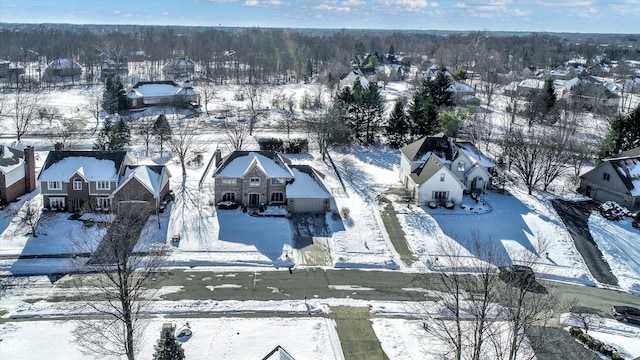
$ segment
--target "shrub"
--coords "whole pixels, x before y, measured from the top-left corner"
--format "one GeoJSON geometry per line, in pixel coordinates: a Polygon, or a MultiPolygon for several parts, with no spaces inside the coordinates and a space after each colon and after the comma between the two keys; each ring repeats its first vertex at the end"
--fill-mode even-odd
{"type": "Polygon", "coordinates": [[[578,337],[581,334],[583,334],[583,332],[580,328],[573,326],[572,326],[569,331],[570,335],[574,337],[578,337]]]}
{"type": "Polygon", "coordinates": [[[345,207],[344,206],[341,210],[341,214],[344,219],[348,219],[350,214],[350,212],[349,208],[345,207]]]}
{"type": "Polygon", "coordinates": [[[632,223],[632,226],[636,228],[640,228],[640,210],[635,216],[632,223]]]}
{"type": "Polygon", "coordinates": [[[617,221],[623,218],[628,215],[629,211],[617,203],[613,201],[608,201],[600,205],[599,210],[602,216],[611,221],[617,221]]]}
{"type": "Polygon", "coordinates": [[[282,139],[274,138],[261,138],[257,140],[260,148],[260,150],[266,150],[282,152],[284,148],[282,143],[284,143],[282,139]]]}
{"type": "Polygon", "coordinates": [[[625,360],[625,357],[617,351],[613,353],[611,357],[612,360],[625,360]]]}

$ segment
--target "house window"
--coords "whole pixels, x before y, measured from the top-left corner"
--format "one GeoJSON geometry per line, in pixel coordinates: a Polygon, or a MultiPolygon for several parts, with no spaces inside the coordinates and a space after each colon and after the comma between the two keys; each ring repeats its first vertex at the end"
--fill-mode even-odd
{"type": "Polygon", "coordinates": [[[445,175],[446,174],[442,173],[440,175],[440,181],[443,182],[445,181],[445,175]]]}
{"type": "Polygon", "coordinates": [[[228,201],[235,202],[235,192],[225,192],[222,197],[222,201],[228,201]]]}
{"type": "Polygon", "coordinates": [[[64,209],[65,207],[65,200],[64,198],[56,197],[54,198],[49,198],[49,202],[50,208],[55,209],[64,209]]]}
{"type": "Polygon", "coordinates": [[[98,210],[108,210],[110,206],[111,202],[110,198],[106,197],[98,197],[100,198],[96,198],[97,211],[98,210]]]}
{"type": "Polygon", "coordinates": [[[272,178],[271,180],[271,184],[274,185],[280,185],[284,184],[284,179],[278,178],[272,178]]]}
{"type": "Polygon", "coordinates": [[[466,171],[466,165],[465,161],[460,161],[458,164],[457,170],[458,172],[462,172],[466,171]]]}
{"type": "Polygon", "coordinates": [[[48,189],[51,190],[61,190],[62,188],[62,186],[61,181],[48,181],[48,189]]]}
{"type": "Polygon", "coordinates": [[[237,181],[237,179],[235,178],[222,178],[222,184],[227,185],[236,185],[237,181]]]}
{"type": "Polygon", "coordinates": [[[73,190],[82,190],[82,180],[77,179],[73,181],[73,190]]]}
{"type": "Polygon", "coordinates": [[[132,99],[132,107],[137,107],[137,99],[132,99]]]}
{"type": "Polygon", "coordinates": [[[603,173],[603,179],[607,181],[611,180],[610,179],[610,174],[608,173],[603,173]]]}
{"type": "Polygon", "coordinates": [[[256,177],[251,177],[250,180],[249,186],[254,187],[259,187],[260,185],[260,178],[256,177]]]}
{"type": "Polygon", "coordinates": [[[448,192],[446,191],[434,191],[433,194],[433,199],[448,199],[448,192]]]}
{"type": "Polygon", "coordinates": [[[110,190],[110,182],[108,181],[97,181],[96,186],[97,190],[110,190]]]}
{"type": "Polygon", "coordinates": [[[276,202],[280,203],[284,202],[284,194],[281,192],[275,192],[271,193],[271,202],[276,202]]]}

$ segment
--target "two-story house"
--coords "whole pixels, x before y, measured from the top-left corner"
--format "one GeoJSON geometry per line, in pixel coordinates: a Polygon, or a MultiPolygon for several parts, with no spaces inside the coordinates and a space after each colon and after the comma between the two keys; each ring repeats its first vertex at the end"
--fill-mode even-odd
{"type": "Polygon", "coordinates": [[[292,165],[290,160],[275,151],[235,151],[225,157],[215,160],[216,169],[213,174],[215,191],[215,203],[231,202],[253,207],[264,205],[279,205],[286,206],[289,212],[318,212],[329,211],[332,198],[322,181],[323,175],[308,166],[292,165]]]}
{"type": "Polygon", "coordinates": [[[152,166],[136,165],[126,151],[50,151],[38,177],[40,184],[44,207],[50,209],[72,211],[112,211],[120,201],[143,201],[147,202],[151,210],[158,208],[163,197],[169,193],[169,172],[162,166],[152,166]]]}
{"type": "Polygon", "coordinates": [[[640,209],[640,147],[628,151],[618,155],[614,158],[606,159],[597,166],[584,174],[580,176],[579,192],[599,202],[613,201],[633,211],[640,209]]]}
{"type": "Polygon", "coordinates": [[[22,151],[11,147],[0,145],[0,205],[14,201],[20,196],[36,189],[35,161],[34,148],[29,146],[22,151]]]}
{"type": "Polygon", "coordinates": [[[485,191],[491,177],[490,171],[495,165],[482,154],[473,144],[466,142],[455,143],[442,134],[424,137],[401,148],[400,177],[404,187],[409,190],[412,198],[416,203],[421,204],[433,201],[461,203],[464,192],[472,192],[479,193],[485,191]]]}

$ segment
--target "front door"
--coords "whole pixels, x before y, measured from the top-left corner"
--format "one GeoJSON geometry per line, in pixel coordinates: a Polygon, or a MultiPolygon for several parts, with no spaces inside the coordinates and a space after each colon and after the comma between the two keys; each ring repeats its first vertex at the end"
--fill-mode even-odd
{"type": "Polygon", "coordinates": [[[250,193],[249,196],[249,206],[258,206],[259,204],[259,194],[257,193],[250,193]]]}

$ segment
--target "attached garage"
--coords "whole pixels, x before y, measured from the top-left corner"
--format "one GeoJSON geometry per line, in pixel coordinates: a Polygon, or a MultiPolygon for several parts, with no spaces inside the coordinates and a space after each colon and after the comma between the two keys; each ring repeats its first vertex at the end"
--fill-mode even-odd
{"type": "Polygon", "coordinates": [[[287,210],[292,213],[301,213],[324,212],[330,211],[331,201],[331,196],[319,179],[319,174],[311,168],[307,166],[292,166],[292,171],[294,175],[294,181],[287,185],[286,190],[287,206],[287,210]]]}

